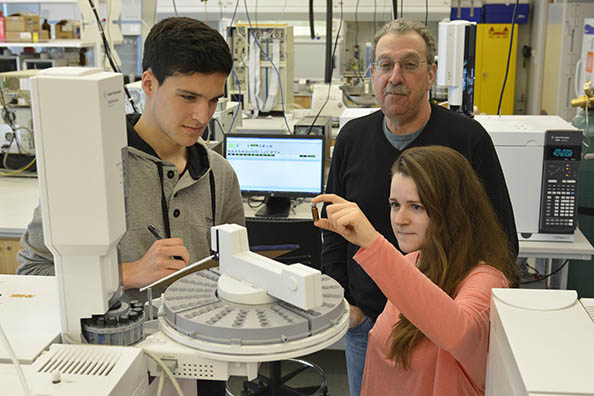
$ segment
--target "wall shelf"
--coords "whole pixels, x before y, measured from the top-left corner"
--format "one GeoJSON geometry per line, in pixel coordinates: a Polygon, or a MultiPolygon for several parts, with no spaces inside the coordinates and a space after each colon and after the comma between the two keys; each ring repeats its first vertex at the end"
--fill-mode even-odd
{"type": "Polygon", "coordinates": [[[0,42],[0,47],[17,47],[21,48],[23,47],[46,48],[60,47],[63,48],[76,48],[89,47],[92,45],[83,45],[80,40],[69,39],[65,39],[61,40],[52,40],[45,42],[36,42],[38,43],[30,42],[0,42]]]}
{"type": "Polygon", "coordinates": [[[39,4],[56,3],[77,3],[77,0],[3,0],[5,1],[1,1],[1,3],[35,3],[39,4]]]}

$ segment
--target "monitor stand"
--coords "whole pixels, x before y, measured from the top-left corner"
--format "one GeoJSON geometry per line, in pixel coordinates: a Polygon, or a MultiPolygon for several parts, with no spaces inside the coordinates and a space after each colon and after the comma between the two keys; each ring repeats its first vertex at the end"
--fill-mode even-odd
{"type": "Polygon", "coordinates": [[[255,213],[255,216],[262,217],[289,217],[291,206],[291,199],[287,197],[267,197],[263,207],[255,213]]]}

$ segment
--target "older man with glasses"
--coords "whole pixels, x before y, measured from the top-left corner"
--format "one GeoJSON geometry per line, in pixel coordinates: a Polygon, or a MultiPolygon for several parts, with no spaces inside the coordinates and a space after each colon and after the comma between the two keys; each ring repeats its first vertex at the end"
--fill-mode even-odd
{"type": "MultiPolygon", "coordinates": [[[[516,256],[518,252],[518,241],[511,203],[502,170],[491,139],[482,126],[472,119],[429,102],[428,95],[436,76],[435,54],[436,50],[435,39],[423,23],[398,18],[384,25],[376,35],[370,61],[372,86],[381,110],[349,122],[342,129],[336,141],[326,192],[336,194],[358,204],[375,228],[394,245],[398,246],[390,225],[389,191],[391,166],[404,149],[417,146],[440,145],[451,147],[465,156],[470,162],[486,190],[490,200],[508,237],[509,247],[516,256]]],[[[351,396],[359,396],[367,347],[368,334],[387,300],[372,280],[352,258],[358,248],[335,233],[324,231],[323,238],[322,270],[340,282],[351,305],[350,328],[346,336],[346,356],[351,396]]]]}

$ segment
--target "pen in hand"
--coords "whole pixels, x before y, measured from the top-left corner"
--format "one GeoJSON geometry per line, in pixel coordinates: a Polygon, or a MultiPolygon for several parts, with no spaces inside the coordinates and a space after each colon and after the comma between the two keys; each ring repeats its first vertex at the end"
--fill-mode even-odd
{"type": "MultiPolygon", "coordinates": [[[[149,224],[148,226],[147,224],[147,228],[156,239],[159,240],[163,239],[163,238],[158,231],[153,225],[149,224]]],[[[173,256],[173,259],[183,261],[183,258],[179,256],[173,256]]]]}

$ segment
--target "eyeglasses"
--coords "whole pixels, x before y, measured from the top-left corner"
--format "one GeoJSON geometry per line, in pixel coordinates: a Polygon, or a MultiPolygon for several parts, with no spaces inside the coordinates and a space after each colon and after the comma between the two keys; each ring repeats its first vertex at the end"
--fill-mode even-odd
{"type": "Polygon", "coordinates": [[[399,64],[401,70],[405,72],[412,73],[418,71],[421,65],[427,61],[416,58],[407,58],[399,61],[394,61],[386,59],[379,60],[373,63],[376,72],[381,74],[392,73],[394,69],[395,64],[399,64]]]}

